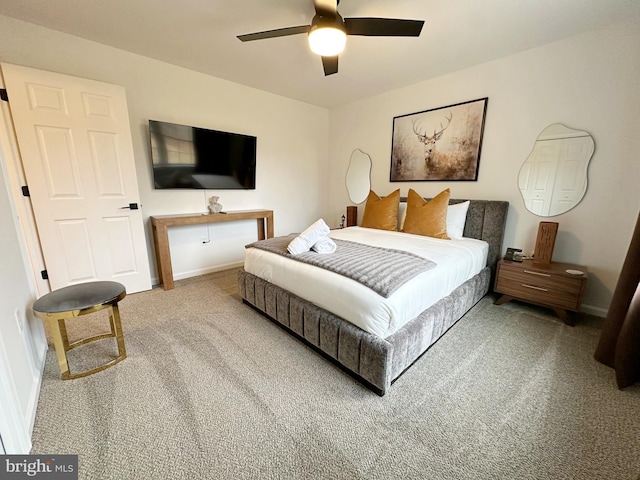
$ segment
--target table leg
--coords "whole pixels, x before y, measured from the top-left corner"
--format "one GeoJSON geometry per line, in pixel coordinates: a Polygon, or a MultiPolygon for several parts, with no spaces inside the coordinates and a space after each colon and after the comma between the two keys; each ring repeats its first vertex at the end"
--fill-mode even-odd
{"type": "Polygon", "coordinates": [[[121,322],[118,305],[114,304],[111,308],[111,313],[110,317],[112,320],[113,329],[114,333],[117,343],[119,355],[117,362],[127,357],[126,350],[124,340],[123,332],[121,322]]]}
{"type": "Polygon", "coordinates": [[[514,297],[507,295],[502,295],[501,297],[497,299],[494,303],[496,305],[501,305],[506,303],[512,300],[514,297]]]}
{"type": "Polygon", "coordinates": [[[575,319],[571,316],[567,310],[560,308],[553,308],[554,311],[559,318],[567,325],[571,326],[575,326],[575,319]]]}
{"type": "Polygon", "coordinates": [[[265,229],[264,220],[263,218],[259,218],[255,221],[257,221],[258,240],[263,240],[266,238],[265,235],[265,229]]]}
{"type": "Polygon", "coordinates": [[[62,342],[65,352],[69,351],[70,350],[70,346],[69,342],[68,337],[65,320],[61,319],[62,320],[58,320],[58,324],[60,333],[61,334],[62,342]]]}
{"type": "Polygon", "coordinates": [[[65,345],[69,341],[65,342],[60,328],[61,324],[65,332],[65,338],[66,336],[66,329],[64,325],[64,319],[50,319],[49,324],[54,343],[55,350],[62,380],[71,378],[67,358],[65,345]]]}
{"type": "Polygon", "coordinates": [[[153,225],[154,240],[154,244],[156,252],[156,256],[159,280],[161,280],[164,290],[169,290],[174,288],[174,284],[168,236],[168,228],[165,226],[157,226],[153,225]]]}
{"type": "Polygon", "coordinates": [[[269,213],[266,218],[267,228],[267,238],[273,238],[274,236],[274,218],[273,213],[269,213]]]}

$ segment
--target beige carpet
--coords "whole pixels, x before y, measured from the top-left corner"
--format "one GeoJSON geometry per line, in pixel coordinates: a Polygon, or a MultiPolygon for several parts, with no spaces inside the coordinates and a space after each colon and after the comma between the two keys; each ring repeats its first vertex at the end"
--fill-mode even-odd
{"type": "MultiPolygon", "coordinates": [[[[159,289],[127,296],[121,306],[128,358],[118,365],[86,378],[61,382],[52,347],[48,353],[41,396],[34,429],[32,454],[79,454],[80,479],[393,479],[636,479],[640,473],[640,385],[619,392],[612,370],[592,360],[602,322],[591,317],[569,328],[545,310],[515,303],[496,307],[487,296],[394,384],[386,397],[379,397],[238,300],[235,269],[177,282],[173,291],[159,289]]],[[[111,339],[72,351],[72,371],[115,353],[111,339]]],[[[107,322],[98,314],[71,322],[70,336],[87,326],[107,322]]]]}

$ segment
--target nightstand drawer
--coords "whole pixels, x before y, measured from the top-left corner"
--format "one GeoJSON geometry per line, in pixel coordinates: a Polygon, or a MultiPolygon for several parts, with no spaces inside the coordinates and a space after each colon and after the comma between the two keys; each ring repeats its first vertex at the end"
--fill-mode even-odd
{"type": "Polygon", "coordinates": [[[496,291],[522,299],[538,303],[574,310],[578,308],[578,300],[582,286],[582,279],[571,279],[551,275],[547,277],[544,277],[525,272],[512,271],[508,269],[502,269],[496,287],[496,291]]]}
{"type": "Polygon", "coordinates": [[[533,286],[556,291],[565,291],[574,295],[578,294],[581,288],[583,278],[575,278],[547,273],[543,273],[525,269],[521,269],[501,268],[501,279],[506,279],[512,282],[521,283],[525,283],[533,286]]]}
{"type": "Polygon", "coordinates": [[[496,304],[500,305],[513,299],[525,301],[552,308],[568,325],[574,325],[573,321],[567,314],[566,310],[579,311],[587,277],[587,268],[578,265],[556,262],[546,264],[536,263],[526,258],[523,262],[517,262],[502,260],[498,261],[494,290],[504,295],[496,300],[496,304]]]}

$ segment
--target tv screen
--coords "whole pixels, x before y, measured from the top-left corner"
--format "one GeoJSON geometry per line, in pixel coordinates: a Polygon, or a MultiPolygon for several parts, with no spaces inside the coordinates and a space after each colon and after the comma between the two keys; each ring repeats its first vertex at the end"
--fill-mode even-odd
{"type": "Polygon", "coordinates": [[[255,189],[257,137],[206,129],[153,120],[149,120],[149,126],[154,185],[156,189],[255,189]]]}

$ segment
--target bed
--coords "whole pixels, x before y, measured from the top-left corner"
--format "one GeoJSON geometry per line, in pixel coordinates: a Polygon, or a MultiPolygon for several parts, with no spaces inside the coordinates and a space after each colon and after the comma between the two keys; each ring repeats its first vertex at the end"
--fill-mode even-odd
{"type": "MultiPolygon", "coordinates": [[[[418,295],[414,287],[404,284],[386,298],[353,280],[332,272],[253,247],[246,249],[244,269],[238,272],[239,292],[243,302],[257,310],[344,370],[380,396],[457,321],[489,291],[501,251],[508,206],[506,201],[470,200],[462,239],[451,240],[425,239],[426,246],[414,246],[414,235],[397,232],[383,232],[357,227],[331,231],[330,236],[337,242],[361,242],[383,247],[390,240],[395,248],[418,254],[433,259],[436,266],[416,274],[411,281],[419,285],[418,295]],[[460,264],[455,272],[445,279],[442,268],[452,262],[460,264]],[[425,294],[427,281],[434,285],[425,294]],[[461,261],[463,250],[470,260],[461,261]]],[[[467,200],[451,199],[450,206],[467,200]]]]}

